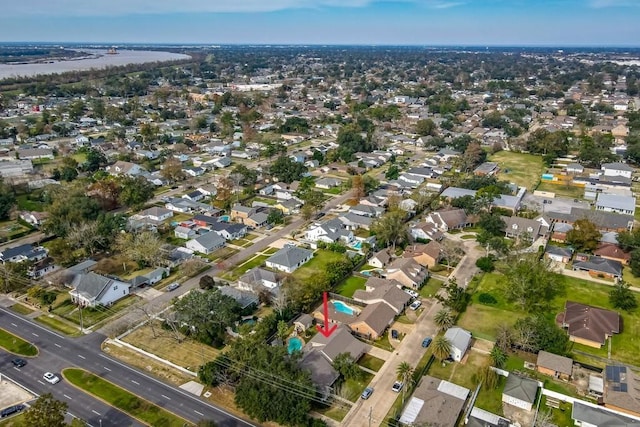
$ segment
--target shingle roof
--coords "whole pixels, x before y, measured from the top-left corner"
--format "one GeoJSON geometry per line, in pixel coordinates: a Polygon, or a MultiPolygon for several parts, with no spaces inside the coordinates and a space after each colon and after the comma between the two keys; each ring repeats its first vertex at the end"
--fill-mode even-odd
{"type": "Polygon", "coordinates": [[[568,335],[603,344],[607,337],[620,332],[620,317],[618,313],[608,310],[571,301],[565,302],[565,310],[560,319],[564,325],[568,325],[568,335]]]}
{"type": "Polygon", "coordinates": [[[305,249],[299,248],[295,246],[289,246],[281,249],[277,252],[267,259],[267,262],[288,267],[292,267],[299,264],[303,260],[308,258],[312,256],[313,252],[305,249]]]}
{"type": "Polygon", "coordinates": [[[197,242],[204,247],[208,249],[214,248],[219,246],[224,245],[225,241],[223,237],[221,237],[217,232],[211,231],[200,236],[194,239],[197,242]]]}
{"type": "Polygon", "coordinates": [[[378,303],[370,304],[362,310],[360,314],[351,324],[354,324],[362,322],[367,324],[377,335],[381,335],[396,315],[395,311],[385,303],[380,302],[378,303]]]}
{"type": "Polygon", "coordinates": [[[538,383],[537,381],[530,379],[521,377],[512,373],[507,378],[503,393],[504,394],[529,403],[533,404],[537,395],[538,383]]]}
{"type": "Polygon", "coordinates": [[[573,360],[569,358],[544,351],[539,351],[537,359],[537,366],[550,369],[564,374],[571,375],[573,367],[573,360]]]}
{"type": "Polygon", "coordinates": [[[608,259],[596,256],[591,256],[588,261],[578,261],[573,263],[574,270],[575,268],[581,269],[604,273],[613,275],[618,277],[622,276],[622,265],[619,261],[613,260],[608,259]]]}
{"type": "Polygon", "coordinates": [[[461,328],[457,327],[453,327],[448,329],[445,333],[444,337],[451,343],[451,346],[462,351],[466,351],[469,347],[471,340],[471,333],[461,328]]]}

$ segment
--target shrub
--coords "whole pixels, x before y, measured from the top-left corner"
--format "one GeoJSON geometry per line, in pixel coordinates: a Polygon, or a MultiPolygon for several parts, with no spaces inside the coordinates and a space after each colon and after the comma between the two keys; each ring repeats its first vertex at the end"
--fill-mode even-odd
{"type": "Polygon", "coordinates": [[[485,272],[490,272],[494,270],[494,262],[493,258],[489,257],[480,257],[476,262],[476,266],[481,270],[485,272]]]}
{"type": "Polygon", "coordinates": [[[496,304],[497,303],[497,299],[492,295],[488,293],[481,293],[478,299],[480,303],[488,305],[496,304]]]}

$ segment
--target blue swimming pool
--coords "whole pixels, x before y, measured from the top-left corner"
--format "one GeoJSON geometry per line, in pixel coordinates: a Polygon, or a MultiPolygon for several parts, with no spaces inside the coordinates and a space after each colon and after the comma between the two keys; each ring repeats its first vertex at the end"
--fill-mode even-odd
{"type": "Polygon", "coordinates": [[[357,241],[356,243],[352,245],[352,249],[353,248],[357,250],[360,250],[362,247],[362,241],[357,241]]]}
{"type": "Polygon", "coordinates": [[[353,315],[355,311],[353,308],[346,304],[340,301],[335,301],[335,299],[332,303],[336,311],[342,313],[349,315],[353,315]]]}
{"type": "Polygon", "coordinates": [[[222,215],[224,216],[220,216],[219,219],[220,222],[229,222],[230,220],[230,216],[228,215],[222,215]]]}
{"type": "Polygon", "coordinates": [[[291,337],[288,339],[287,348],[288,354],[292,354],[292,353],[301,351],[302,349],[303,344],[301,339],[297,337],[291,337]]]}
{"type": "Polygon", "coordinates": [[[542,179],[545,180],[553,180],[554,176],[553,174],[542,174],[542,179]]]}

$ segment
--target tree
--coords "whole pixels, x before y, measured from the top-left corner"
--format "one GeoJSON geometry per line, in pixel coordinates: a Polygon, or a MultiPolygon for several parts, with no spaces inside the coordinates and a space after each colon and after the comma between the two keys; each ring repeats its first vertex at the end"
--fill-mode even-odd
{"type": "Polygon", "coordinates": [[[68,406],[66,403],[55,399],[52,394],[47,393],[40,396],[25,413],[23,422],[26,427],[40,427],[44,426],[51,427],[61,427],[66,426],[65,417],[68,406]]]}
{"type": "Polygon", "coordinates": [[[505,367],[508,357],[505,351],[498,345],[494,345],[490,353],[490,357],[492,361],[494,367],[501,369],[505,367]]]}
{"type": "Polygon", "coordinates": [[[513,329],[512,338],[513,345],[525,351],[536,353],[543,350],[560,355],[566,354],[569,342],[568,336],[565,331],[556,326],[555,322],[548,320],[542,315],[538,315],[519,319],[515,322],[513,329]]]}
{"type": "Polygon", "coordinates": [[[400,174],[400,171],[398,166],[394,164],[392,164],[388,169],[385,174],[385,178],[389,180],[397,180],[400,174]]]}
{"type": "Polygon", "coordinates": [[[478,143],[474,142],[468,146],[463,154],[460,159],[461,163],[461,169],[464,171],[469,171],[481,163],[486,159],[486,153],[481,147],[478,143]]]}
{"type": "Polygon", "coordinates": [[[596,248],[601,237],[601,234],[594,223],[585,218],[586,219],[580,219],[574,222],[573,229],[568,232],[566,238],[568,243],[572,245],[577,251],[592,251],[596,248]]]}
{"type": "Polygon", "coordinates": [[[614,285],[614,289],[609,292],[609,300],[611,304],[616,308],[627,311],[631,311],[637,308],[637,302],[635,294],[630,288],[630,285],[624,281],[620,280],[614,285]]]}
{"type": "Polygon", "coordinates": [[[182,164],[179,159],[172,156],[167,158],[161,169],[160,173],[162,177],[172,184],[179,181],[184,180],[186,176],[182,168],[182,164]]]}
{"type": "Polygon", "coordinates": [[[436,136],[437,134],[437,126],[433,120],[429,119],[420,119],[416,124],[415,130],[418,135],[423,136],[429,136],[427,135],[436,136]]]}
{"type": "Polygon", "coordinates": [[[371,227],[372,231],[375,233],[377,240],[380,245],[391,245],[394,251],[395,251],[396,244],[408,241],[408,232],[405,220],[405,213],[400,210],[395,210],[387,213],[373,223],[371,227]]]}
{"type": "Polygon", "coordinates": [[[302,163],[297,162],[286,156],[282,155],[271,165],[269,170],[271,174],[283,182],[288,183],[301,179],[303,175],[308,171],[308,168],[302,163]]]}
{"type": "Polygon", "coordinates": [[[546,310],[555,296],[562,292],[562,283],[557,274],[553,273],[549,260],[539,260],[537,254],[520,255],[516,260],[507,263],[505,274],[504,293],[508,301],[513,302],[521,309],[528,312],[542,312],[546,310]]]}
{"type": "Polygon", "coordinates": [[[267,217],[267,222],[272,225],[275,225],[284,223],[284,216],[281,210],[277,209],[271,209],[267,217]]]}
{"type": "Polygon", "coordinates": [[[455,318],[452,312],[448,308],[443,308],[436,313],[433,320],[435,324],[440,332],[445,331],[454,325],[455,318]]]}
{"type": "Polygon", "coordinates": [[[346,380],[358,380],[363,379],[364,373],[357,363],[352,358],[350,353],[345,352],[337,355],[334,359],[333,364],[333,368],[340,373],[341,376],[346,380]]]}
{"type": "Polygon", "coordinates": [[[443,336],[439,336],[434,339],[432,345],[433,351],[433,355],[442,362],[446,359],[450,357],[452,347],[451,343],[448,339],[443,336]]]}
{"type": "Polygon", "coordinates": [[[5,184],[2,176],[0,176],[0,220],[4,220],[9,218],[9,214],[15,204],[16,199],[14,194],[11,190],[7,184],[5,184]]]}
{"type": "Polygon", "coordinates": [[[143,177],[139,176],[134,177],[126,176],[121,179],[121,190],[118,199],[120,203],[126,206],[136,208],[140,207],[154,196],[154,192],[155,188],[153,184],[143,177]]]}
{"type": "Polygon", "coordinates": [[[119,251],[129,259],[133,260],[142,268],[150,266],[156,266],[160,260],[162,243],[157,234],[150,231],[143,231],[139,233],[122,233],[117,236],[116,241],[116,246],[119,251]]]}
{"type": "Polygon", "coordinates": [[[203,275],[200,279],[199,281],[199,285],[200,289],[209,290],[207,289],[211,289],[216,285],[215,280],[212,276],[208,275],[203,275]]]}
{"type": "Polygon", "coordinates": [[[447,307],[459,313],[464,311],[470,299],[470,294],[463,288],[458,285],[455,277],[453,277],[441,287],[445,292],[445,296],[436,293],[435,298],[447,307]]]}
{"type": "Polygon", "coordinates": [[[281,339],[283,341],[285,341],[289,334],[289,325],[284,320],[280,320],[277,325],[277,337],[281,339]]]}
{"type": "Polygon", "coordinates": [[[101,212],[100,206],[96,200],[85,195],[85,190],[84,185],[78,185],[75,183],[71,185],[48,188],[47,193],[49,204],[45,210],[50,214],[43,227],[44,232],[56,235],[60,237],[65,237],[74,224],[79,224],[86,221],[95,220],[101,212]]]}
{"type": "Polygon", "coordinates": [[[353,198],[358,202],[366,196],[365,186],[364,181],[361,175],[356,175],[352,177],[351,183],[353,198]]]}
{"type": "Polygon", "coordinates": [[[396,375],[398,380],[404,384],[403,391],[403,402],[404,400],[405,392],[409,386],[412,381],[414,370],[412,366],[407,362],[403,361],[397,366],[396,371],[396,375]]]}
{"type": "Polygon", "coordinates": [[[482,257],[477,260],[476,262],[476,266],[481,270],[484,272],[490,272],[494,270],[494,261],[493,257],[489,256],[485,256],[487,257],[482,257]]]}
{"type": "Polygon", "coordinates": [[[478,221],[477,226],[484,230],[488,233],[495,236],[499,236],[504,235],[504,231],[506,226],[504,222],[499,215],[487,213],[485,212],[480,216],[480,220],[478,221]]]}

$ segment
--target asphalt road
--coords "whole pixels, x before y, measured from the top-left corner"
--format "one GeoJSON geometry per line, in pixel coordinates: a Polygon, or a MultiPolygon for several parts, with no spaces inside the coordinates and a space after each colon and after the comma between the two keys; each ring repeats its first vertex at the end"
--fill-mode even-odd
{"type": "Polygon", "coordinates": [[[219,427],[237,427],[254,425],[208,403],[196,396],[159,380],[107,356],[101,351],[100,346],[105,337],[97,333],[74,339],[62,336],[0,307],[0,327],[25,339],[37,346],[40,352],[38,356],[28,360],[28,365],[19,370],[13,368],[9,361],[13,357],[3,352],[0,361],[0,371],[24,385],[37,394],[52,392],[56,398],[69,403],[69,411],[74,415],[86,420],[94,426],[110,426],[131,426],[139,424],[119,411],[102,403],[69,384],[64,380],[54,386],[42,381],[42,374],[47,371],[60,374],[61,370],[67,367],[79,367],[92,372],[131,392],[143,397],[149,401],[194,423],[204,419],[215,421],[219,427]]]}

